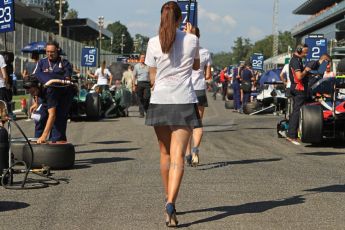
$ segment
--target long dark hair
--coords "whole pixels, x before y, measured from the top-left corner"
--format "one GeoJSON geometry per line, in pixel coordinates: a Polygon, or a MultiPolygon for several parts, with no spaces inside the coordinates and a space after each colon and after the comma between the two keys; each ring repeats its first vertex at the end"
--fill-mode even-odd
{"type": "Polygon", "coordinates": [[[166,54],[169,53],[172,47],[175,40],[176,34],[176,24],[180,19],[182,15],[181,10],[178,5],[175,1],[169,1],[162,6],[161,11],[161,20],[159,30],[159,37],[162,50],[162,52],[166,54]]]}
{"type": "Polygon", "coordinates": [[[106,61],[104,60],[101,65],[101,71],[102,75],[104,75],[104,71],[106,67],[106,61]]]}

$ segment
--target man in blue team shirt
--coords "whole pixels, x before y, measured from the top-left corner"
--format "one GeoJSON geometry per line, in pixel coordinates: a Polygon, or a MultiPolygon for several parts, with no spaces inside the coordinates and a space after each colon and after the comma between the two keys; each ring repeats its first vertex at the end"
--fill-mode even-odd
{"type": "MultiPolygon", "coordinates": [[[[29,111],[35,111],[36,117],[34,115],[35,123],[35,137],[38,138],[37,143],[44,143],[49,139],[53,142],[67,142],[66,133],[68,114],[73,98],[73,89],[70,87],[56,87],[45,87],[40,90],[39,97],[35,95],[35,102],[29,111]]],[[[72,74],[72,67],[68,60],[61,58],[60,53],[59,44],[54,41],[46,43],[46,58],[40,60],[37,65],[36,75],[40,83],[44,84],[52,79],[69,80],[72,74]]]]}
{"type": "Polygon", "coordinates": [[[246,63],[244,68],[242,72],[241,73],[241,89],[243,93],[242,101],[242,105],[241,112],[243,112],[243,109],[250,100],[251,93],[252,83],[255,79],[253,73],[251,69],[251,63],[246,63]]]}
{"type": "Polygon", "coordinates": [[[234,99],[234,111],[239,112],[241,108],[241,99],[240,84],[240,80],[241,76],[240,75],[242,71],[243,67],[244,66],[240,66],[236,68],[234,68],[233,72],[233,76],[232,85],[234,93],[233,97],[234,99]]]}

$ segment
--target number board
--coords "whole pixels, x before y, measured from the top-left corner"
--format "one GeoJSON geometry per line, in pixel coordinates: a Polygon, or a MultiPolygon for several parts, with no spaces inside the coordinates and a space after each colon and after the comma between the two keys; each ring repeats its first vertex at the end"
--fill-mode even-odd
{"type": "Polygon", "coordinates": [[[182,21],[180,27],[181,30],[183,30],[188,19],[188,11],[189,13],[189,21],[193,26],[197,26],[198,24],[198,19],[197,21],[198,15],[198,7],[197,2],[194,2],[192,1],[190,6],[189,5],[189,1],[177,1],[182,13],[182,21]],[[189,6],[190,7],[190,11],[189,8],[189,6]]]}
{"type": "Polygon", "coordinates": [[[306,58],[306,60],[307,62],[317,60],[324,54],[327,53],[327,39],[325,38],[321,38],[309,37],[305,39],[305,44],[308,45],[308,54],[306,58]]]}
{"type": "Polygon", "coordinates": [[[253,70],[263,70],[264,57],[263,54],[256,53],[254,54],[253,54],[251,58],[252,58],[252,66],[253,70]]]}
{"type": "Polygon", "coordinates": [[[93,47],[84,47],[82,50],[82,57],[81,66],[92,67],[96,67],[97,61],[97,49],[93,47]]]}
{"type": "Polygon", "coordinates": [[[14,4],[14,0],[0,0],[0,33],[10,32],[15,30],[14,4]]]}

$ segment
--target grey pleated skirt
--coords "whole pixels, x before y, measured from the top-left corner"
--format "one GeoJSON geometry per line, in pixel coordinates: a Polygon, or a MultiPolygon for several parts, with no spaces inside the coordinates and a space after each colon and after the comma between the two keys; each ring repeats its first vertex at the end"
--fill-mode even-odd
{"type": "Polygon", "coordinates": [[[198,106],[207,107],[208,107],[208,102],[206,94],[206,90],[195,90],[195,93],[197,97],[198,101],[198,106]]]}
{"type": "Polygon", "coordinates": [[[146,119],[145,124],[149,126],[187,126],[193,128],[198,127],[202,127],[201,120],[197,108],[197,104],[150,104],[146,115],[146,119]]]}

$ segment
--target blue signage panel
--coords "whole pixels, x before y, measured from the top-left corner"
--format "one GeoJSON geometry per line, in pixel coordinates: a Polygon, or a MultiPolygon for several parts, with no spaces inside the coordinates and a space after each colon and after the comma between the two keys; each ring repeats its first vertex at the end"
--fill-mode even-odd
{"type": "Polygon", "coordinates": [[[14,0],[0,0],[0,33],[10,32],[15,30],[14,4],[14,0]]]}
{"type": "Polygon", "coordinates": [[[305,39],[305,44],[308,45],[309,50],[306,59],[307,62],[315,60],[318,60],[323,54],[327,53],[327,39],[325,38],[311,37],[309,37],[305,39]]]}
{"type": "Polygon", "coordinates": [[[264,57],[263,54],[256,53],[254,54],[253,54],[251,58],[252,60],[252,66],[253,70],[263,70],[264,57]]]}
{"type": "Polygon", "coordinates": [[[82,50],[82,57],[81,66],[92,67],[96,67],[97,63],[97,49],[93,47],[84,47],[82,50]]]}
{"type": "Polygon", "coordinates": [[[198,15],[198,7],[197,2],[191,2],[191,4],[189,4],[189,1],[177,1],[178,4],[182,12],[182,21],[180,27],[181,30],[183,30],[185,25],[188,21],[194,26],[197,26],[198,24],[198,19],[197,21],[198,15]],[[189,18],[188,15],[188,11],[189,13],[189,18]],[[190,7],[190,11],[189,9],[190,7]]]}
{"type": "Polygon", "coordinates": [[[116,60],[117,62],[128,63],[128,58],[123,56],[119,56],[121,57],[117,57],[116,60]]]}

